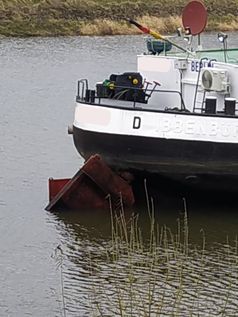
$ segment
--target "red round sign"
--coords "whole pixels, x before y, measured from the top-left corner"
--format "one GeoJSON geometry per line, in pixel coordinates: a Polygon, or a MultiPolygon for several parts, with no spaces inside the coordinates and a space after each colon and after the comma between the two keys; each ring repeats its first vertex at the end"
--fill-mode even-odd
{"type": "Polygon", "coordinates": [[[190,28],[191,34],[195,35],[199,34],[205,29],[207,21],[207,11],[202,1],[196,0],[195,0],[188,3],[183,10],[182,17],[183,28],[190,28]]]}

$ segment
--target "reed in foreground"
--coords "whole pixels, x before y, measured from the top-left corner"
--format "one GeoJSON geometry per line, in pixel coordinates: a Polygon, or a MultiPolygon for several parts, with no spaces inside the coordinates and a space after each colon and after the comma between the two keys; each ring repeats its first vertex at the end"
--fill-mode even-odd
{"type": "Polygon", "coordinates": [[[134,214],[130,216],[121,208],[115,212],[111,212],[111,229],[112,235],[110,243],[100,252],[105,255],[94,262],[94,257],[91,253],[89,264],[89,276],[92,286],[91,300],[93,316],[190,316],[226,316],[236,314],[237,301],[236,296],[238,289],[237,279],[238,273],[238,265],[237,240],[232,244],[226,244],[217,248],[206,248],[206,238],[201,229],[201,246],[193,245],[189,238],[189,229],[186,205],[184,200],[184,209],[182,218],[178,220],[176,232],[172,232],[168,227],[159,227],[156,219],[152,200],[148,209],[149,227],[146,233],[141,228],[139,215],[134,214]]]}

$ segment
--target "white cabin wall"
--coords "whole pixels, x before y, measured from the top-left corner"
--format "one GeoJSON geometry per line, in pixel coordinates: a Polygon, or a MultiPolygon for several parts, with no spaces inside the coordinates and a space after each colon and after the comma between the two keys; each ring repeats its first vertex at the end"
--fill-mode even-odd
{"type": "MultiPolygon", "coordinates": [[[[195,91],[199,70],[200,59],[191,59],[186,60],[187,64],[187,69],[181,71],[175,68],[175,62],[180,59],[175,56],[165,56],[141,55],[138,58],[138,70],[146,80],[151,82],[158,81],[161,85],[158,89],[165,90],[174,90],[181,91],[181,77],[180,72],[182,73],[182,93],[184,102],[186,107],[189,111],[193,111],[195,91]]],[[[170,93],[154,93],[149,102],[151,107],[163,110],[166,107],[172,108],[180,106],[180,98],[178,95],[170,93]]],[[[212,67],[228,69],[231,87],[230,97],[236,98],[238,102],[238,65],[218,62],[212,62],[212,67]]],[[[206,92],[206,96],[217,96],[217,111],[224,111],[224,100],[225,94],[219,92],[212,91],[206,92]]],[[[199,86],[196,99],[196,108],[201,108],[203,97],[203,90],[201,86],[201,75],[200,73],[199,82],[199,86]]],[[[209,61],[203,61],[203,67],[206,66],[209,61]]],[[[200,113],[200,110],[195,111],[200,113]]]]}
{"type": "MultiPolygon", "coordinates": [[[[138,70],[147,81],[153,82],[154,80],[159,82],[161,85],[158,89],[165,90],[172,90],[182,92],[182,96],[186,107],[189,111],[193,111],[193,104],[198,72],[194,71],[191,71],[191,61],[187,61],[187,69],[181,71],[175,68],[175,64],[178,59],[177,57],[165,56],[144,55],[140,55],[138,58],[138,70]]],[[[154,93],[151,98],[149,102],[150,105],[158,105],[158,108],[163,110],[165,107],[172,108],[176,107],[180,107],[181,103],[180,95],[172,93],[154,93]]],[[[202,94],[199,92],[197,97],[198,103],[202,100],[202,94]]]]}
{"type": "MultiPolygon", "coordinates": [[[[152,83],[149,87],[150,90],[154,85],[153,81],[159,82],[162,86],[157,86],[156,89],[167,90],[173,90],[180,91],[180,74],[178,70],[174,69],[174,60],[170,58],[151,55],[139,55],[137,61],[138,65],[137,70],[142,74],[143,78],[152,83]]],[[[165,107],[173,108],[174,107],[180,107],[180,99],[179,95],[172,93],[164,93],[153,93],[151,99],[150,97],[149,104],[154,108],[164,110],[165,107]]]]}
{"type": "MultiPolygon", "coordinates": [[[[192,66],[191,65],[191,61],[187,60],[187,69],[182,71],[182,93],[184,101],[186,107],[189,111],[193,111],[194,100],[195,94],[195,90],[197,82],[198,76],[198,72],[196,71],[191,71],[192,66]]],[[[203,92],[200,91],[200,88],[197,93],[196,102],[196,107],[201,107],[201,104],[203,96],[203,92]]]]}
{"type": "MultiPolygon", "coordinates": [[[[238,80],[238,65],[225,63],[221,62],[212,62],[212,67],[221,69],[228,70],[229,75],[230,89],[230,93],[226,94],[222,92],[216,92],[214,91],[206,92],[206,97],[209,96],[215,96],[217,99],[217,111],[220,112],[224,111],[224,103],[225,97],[232,97],[236,99],[238,102],[238,88],[237,84],[238,80]]],[[[200,79],[200,85],[201,83],[201,77],[200,79]]]]}
{"type": "MultiPolygon", "coordinates": [[[[220,63],[215,63],[214,65],[215,67],[227,69],[229,73],[230,91],[230,97],[235,98],[237,101],[238,103],[238,84],[237,86],[238,80],[238,65],[234,64],[220,63]]],[[[224,108],[224,100],[221,100],[221,102],[220,107],[224,108]]]]}

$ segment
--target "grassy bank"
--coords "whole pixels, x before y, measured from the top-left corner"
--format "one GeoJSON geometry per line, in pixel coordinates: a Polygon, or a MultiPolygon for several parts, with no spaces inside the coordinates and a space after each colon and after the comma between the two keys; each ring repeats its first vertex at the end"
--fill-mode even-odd
{"type": "MultiPolygon", "coordinates": [[[[181,20],[180,16],[183,8],[187,1],[176,0],[172,0],[165,2],[161,0],[157,1],[148,0],[146,1],[138,0],[134,1],[130,0],[112,0],[108,1],[104,0],[92,0],[88,1],[84,0],[27,0],[0,0],[0,34],[4,36],[46,36],[69,35],[102,35],[125,34],[137,34],[138,32],[135,28],[130,26],[125,22],[125,18],[134,18],[150,27],[165,33],[169,33],[175,31],[181,24],[181,20]]],[[[209,15],[209,21],[207,30],[238,30],[238,1],[234,0],[222,2],[217,0],[210,0],[206,2],[209,15]]]]}

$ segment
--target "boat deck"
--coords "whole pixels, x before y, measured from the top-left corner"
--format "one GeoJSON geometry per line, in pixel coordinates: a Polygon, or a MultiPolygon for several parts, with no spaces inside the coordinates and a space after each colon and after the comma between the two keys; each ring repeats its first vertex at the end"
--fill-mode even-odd
{"type": "Polygon", "coordinates": [[[185,108],[181,108],[181,106],[170,108],[166,106],[164,107],[160,107],[155,103],[145,103],[137,102],[122,100],[117,100],[109,98],[95,98],[95,100],[93,103],[89,102],[87,102],[81,98],[77,97],[75,102],[89,104],[92,106],[98,106],[112,108],[123,109],[142,111],[148,112],[169,113],[198,116],[224,117],[229,117],[233,118],[238,119],[238,115],[230,115],[225,113],[225,111],[221,111],[217,112],[214,114],[205,112],[205,110],[198,113],[199,112],[194,112],[190,111],[185,108]]]}

